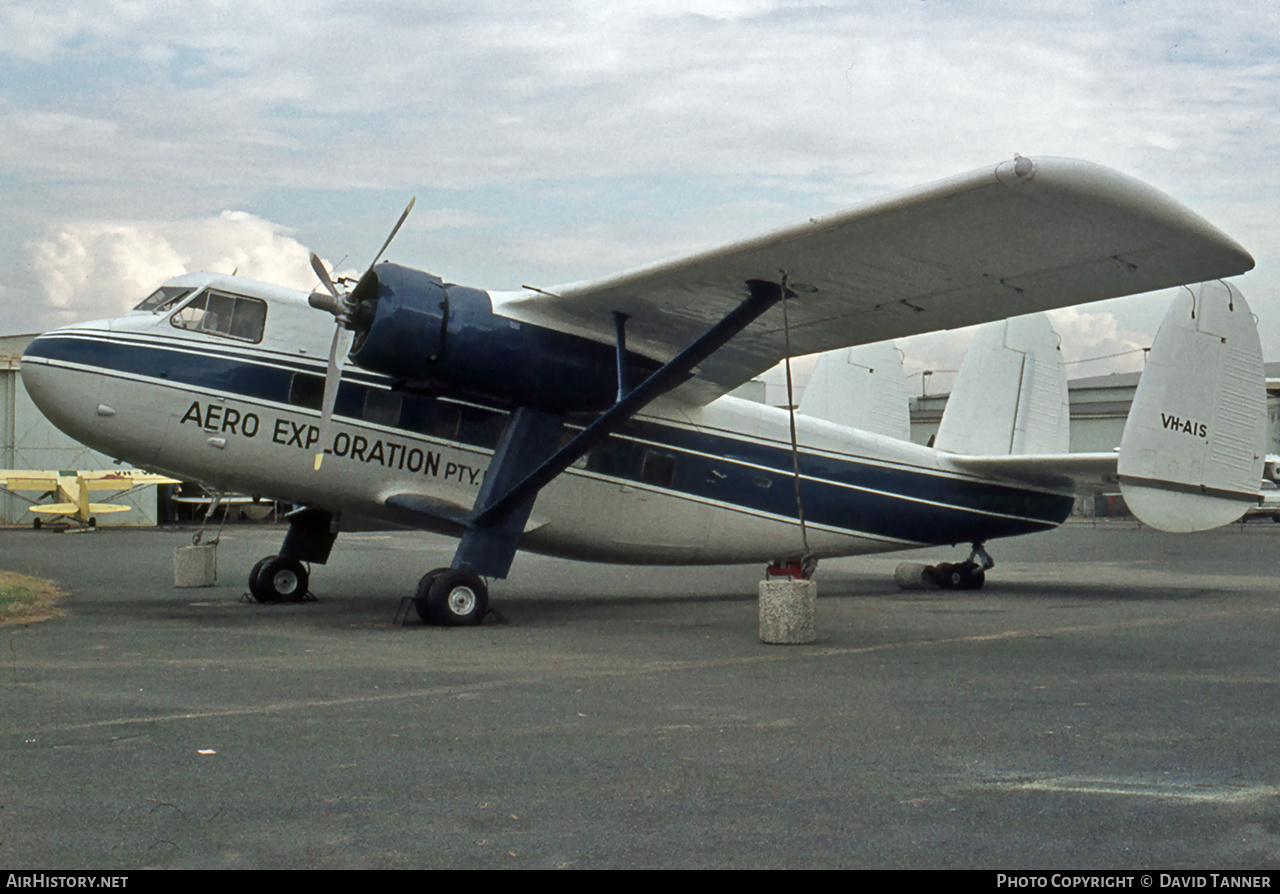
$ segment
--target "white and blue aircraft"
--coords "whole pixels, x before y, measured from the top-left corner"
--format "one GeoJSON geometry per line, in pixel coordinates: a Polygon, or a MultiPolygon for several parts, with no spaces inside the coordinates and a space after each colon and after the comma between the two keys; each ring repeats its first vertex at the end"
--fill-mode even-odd
{"type": "Polygon", "coordinates": [[[370,516],[461,538],[451,565],[424,575],[414,602],[424,621],[452,625],[479,624],[489,603],[486,579],[506,577],[518,549],[592,561],[672,565],[805,560],[806,574],[816,559],[943,544],[973,544],[971,561],[948,567],[948,584],[978,587],[989,564],[982,544],[997,538],[1052,529],[1072,511],[1073,491],[1091,482],[1118,480],[1132,509],[1149,523],[1174,530],[1197,530],[1231,521],[1256,501],[1262,461],[1263,382],[1257,332],[1237,290],[1215,283],[1176,302],[1157,339],[1118,454],[1066,455],[1065,383],[1052,334],[1039,322],[1002,322],[977,340],[932,448],[820,418],[789,413],[726,395],[788,356],[808,354],[1235,275],[1254,266],[1249,253],[1203,219],[1147,185],[1087,162],[1021,157],[744,242],[595,281],[512,293],[486,292],[378,259],[344,292],[313,255],[323,289],[309,294],[222,274],[179,275],[122,317],[61,328],[33,340],[22,359],[24,383],[40,409],[69,435],[121,460],[205,485],[299,504],[280,550],[251,569],[249,589],[264,601],[302,598],[312,563],[326,563],[344,514],[370,516]]]}

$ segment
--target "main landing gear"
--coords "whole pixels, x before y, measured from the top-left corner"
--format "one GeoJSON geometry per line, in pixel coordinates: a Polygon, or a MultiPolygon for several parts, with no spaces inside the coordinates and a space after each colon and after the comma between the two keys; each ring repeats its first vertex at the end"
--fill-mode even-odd
{"type": "Polygon", "coordinates": [[[468,569],[439,568],[428,573],[420,580],[414,600],[414,609],[425,623],[444,626],[473,626],[481,623],[488,609],[488,589],[481,577],[468,569]]]}
{"type": "Polygon", "coordinates": [[[264,603],[301,602],[308,598],[309,572],[307,563],[325,564],[337,535],[337,518],[328,512],[312,508],[302,508],[289,514],[290,525],[279,554],[261,558],[250,571],[248,584],[251,595],[258,601],[264,603]]]}
{"type": "Polygon", "coordinates": [[[263,603],[300,602],[307,597],[310,573],[300,560],[278,556],[267,556],[257,562],[249,573],[249,589],[254,598],[263,603]]]}
{"type": "MultiPolygon", "coordinates": [[[[290,527],[279,553],[259,560],[250,571],[248,584],[251,595],[260,603],[301,602],[309,598],[309,563],[325,564],[337,535],[337,523],[333,515],[318,509],[302,509],[290,514],[290,527]]],[[[413,600],[418,615],[428,624],[447,626],[467,626],[480,624],[488,611],[488,588],[479,574],[465,566],[461,568],[438,568],[425,575],[420,582],[413,600]]]]}

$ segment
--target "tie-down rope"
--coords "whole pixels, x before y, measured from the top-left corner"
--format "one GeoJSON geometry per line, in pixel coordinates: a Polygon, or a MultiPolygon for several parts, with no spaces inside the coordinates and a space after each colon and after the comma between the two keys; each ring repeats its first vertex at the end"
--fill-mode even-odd
{"type": "Polygon", "coordinates": [[[810,579],[816,567],[817,563],[808,541],[801,489],[801,479],[798,457],[798,443],[796,421],[796,406],[794,398],[787,304],[789,291],[786,271],[782,269],[781,294],[781,301],[784,329],[784,345],[787,398],[789,412],[791,447],[798,519],[800,528],[803,550],[801,561],[802,576],[806,580],[810,579]]]}

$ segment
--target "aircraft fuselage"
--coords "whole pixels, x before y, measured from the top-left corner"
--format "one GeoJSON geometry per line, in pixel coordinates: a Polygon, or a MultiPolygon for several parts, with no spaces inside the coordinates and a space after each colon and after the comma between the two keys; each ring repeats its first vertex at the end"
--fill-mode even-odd
{"type": "MultiPolygon", "coordinates": [[[[306,294],[231,277],[192,274],[168,285],[252,297],[265,303],[265,322],[257,342],[241,334],[183,323],[180,309],[138,310],[115,319],[60,328],[33,341],[23,359],[23,381],[39,407],[60,428],[84,443],[126,462],[220,488],[452,533],[459,533],[444,521],[387,506],[388,497],[405,494],[464,511],[471,509],[509,411],[479,402],[398,390],[389,377],[348,367],[343,374],[333,426],[322,445],[319,412],[327,346],[324,318],[306,304],[306,294]],[[319,472],[312,467],[318,449],[328,457],[319,472]]],[[[800,553],[787,413],[726,396],[698,409],[670,401],[653,405],[540,492],[520,547],[579,559],[650,564],[700,564],[768,561],[800,553]]],[[[958,472],[932,449],[801,417],[799,424],[801,490],[811,546],[818,557],[885,551],[928,544],[966,543],[1050,529],[1070,514],[1072,497],[958,472]]]]}

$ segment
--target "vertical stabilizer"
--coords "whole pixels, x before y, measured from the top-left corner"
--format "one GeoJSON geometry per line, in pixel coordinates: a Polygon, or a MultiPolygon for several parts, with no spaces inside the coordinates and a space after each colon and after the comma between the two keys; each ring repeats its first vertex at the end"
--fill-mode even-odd
{"type": "Polygon", "coordinates": [[[909,399],[900,355],[890,341],[828,352],[819,357],[797,408],[800,413],[830,422],[903,440],[910,439],[909,399]]]}
{"type": "Polygon", "coordinates": [[[946,406],[934,444],[938,450],[959,454],[983,456],[1066,453],[1069,446],[1069,407],[1065,372],[1057,337],[1044,314],[1036,314],[983,325],[977,331],[961,365],[957,379],[946,406]]]}
{"type": "Polygon", "coordinates": [[[1118,462],[1121,490],[1130,510],[1142,521],[1163,531],[1184,532],[1207,530],[1236,520],[1257,500],[1265,457],[1265,382],[1259,338],[1251,310],[1237,289],[1220,281],[1202,284],[1196,297],[1184,290],[1171,306],[1155,338],[1126,423],[1118,462]]]}

